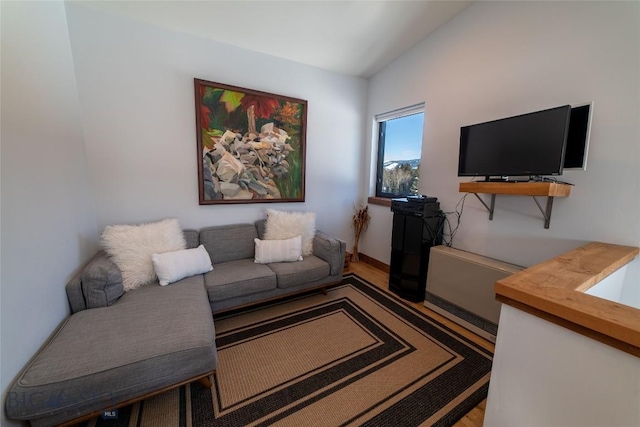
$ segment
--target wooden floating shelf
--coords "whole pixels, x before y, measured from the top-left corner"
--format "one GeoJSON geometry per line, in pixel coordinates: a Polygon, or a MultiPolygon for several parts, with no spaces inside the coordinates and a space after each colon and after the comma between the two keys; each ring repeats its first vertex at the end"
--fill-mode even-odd
{"type": "Polygon", "coordinates": [[[518,195],[535,196],[560,197],[566,197],[570,195],[571,189],[571,185],[562,184],[553,182],[466,182],[460,184],[460,192],[492,194],[518,195]]]}
{"type": "Polygon", "coordinates": [[[549,227],[554,197],[569,197],[571,190],[571,185],[554,182],[465,182],[459,184],[459,192],[473,193],[489,212],[489,219],[492,220],[494,211],[496,195],[520,195],[533,197],[544,218],[544,228],[548,229],[549,227]],[[491,194],[491,198],[490,205],[487,205],[477,194],[491,194]],[[544,210],[536,198],[538,196],[547,197],[546,209],[544,210]]]}

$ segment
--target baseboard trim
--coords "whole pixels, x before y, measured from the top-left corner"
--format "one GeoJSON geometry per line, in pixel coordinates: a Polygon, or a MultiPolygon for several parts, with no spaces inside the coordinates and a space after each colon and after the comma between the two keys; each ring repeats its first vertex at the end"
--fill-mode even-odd
{"type": "Polygon", "coordinates": [[[361,261],[379,269],[380,270],[384,271],[385,273],[389,273],[390,269],[389,265],[382,262],[365,254],[359,252],[359,257],[360,261],[361,261]]]}

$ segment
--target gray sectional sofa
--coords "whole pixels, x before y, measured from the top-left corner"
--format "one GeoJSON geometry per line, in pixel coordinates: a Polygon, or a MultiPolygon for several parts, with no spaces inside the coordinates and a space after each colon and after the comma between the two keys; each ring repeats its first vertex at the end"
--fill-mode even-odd
{"type": "Polygon", "coordinates": [[[103,251],[99,252],[67,285],[67,293],[72,313],[34,357],[8,390],[6,401],[6,415],[10,418],[30,421],[33,426],[48,426],[87,419],[100,414],[102,410],[125,405],[180,385],[197,380],[207,387],[217,365],[213,312],[218,313],[292,294],[326,287],[341,281],[346,244],[319,231],[314,238],[313,254],[300,261],[286,263],[254,264],[254,237],[263,238],[264,220],[255,223],[209,227],[197,231],[188,229],[183,232],[189,249],[203,244],[210,256],[214,267],[211,272],[189,277],[167,286],[161,286],[156,282],[128,292],[123,292],[120,270],[103,251]]]}

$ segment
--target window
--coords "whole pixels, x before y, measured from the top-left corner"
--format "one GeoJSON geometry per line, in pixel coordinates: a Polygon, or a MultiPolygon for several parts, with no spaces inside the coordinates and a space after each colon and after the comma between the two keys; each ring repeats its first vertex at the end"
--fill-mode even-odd
{"type": "Polygon", "coordinates": [[[395,198],[418,194],[419,170],[421,158],[422,138],[424,118],[424,104],[411,107],[375,117],[378,124],[378,149],[376,187],[376,197],[395,198]]]}

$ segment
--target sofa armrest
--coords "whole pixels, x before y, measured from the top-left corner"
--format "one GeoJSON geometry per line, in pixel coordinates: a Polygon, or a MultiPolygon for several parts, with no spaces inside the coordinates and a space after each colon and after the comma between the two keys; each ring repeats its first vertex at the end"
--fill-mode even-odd
{"type": "Polygon", "coordinates": [[[118,267],[105,252],[100,251],[89,263],[84,269],[81,276],[83,294],[84,294],[86,305],[88,309],[108,306],[117,301],[124,292],[122,276],[120,269],[118,267]]]}
{"type": "Polygon", "coordinates": [[[87,309],[86,304],[82,290],[81,276],[83,269],[79,270],[66,285],[65,288],[70,308],[72,314],[87,309]]]}
{"type": "Polygon", "coordinates": [[[117,266],[107,255],[104,251],[99,251],[71,280],[66,286],[66,290],[72,313],[88,309],[109,306],[119,299],[124,292],[121,271],[117,266]]]}
{"type": "Polygon", "coordinates": [[[330,275],[336,275],[341,273],[344,267],[344,263],[346,248],[346,242],[340,240],[320,231],[317,230],[313,241],[313,255],[327,262],[330,266],[330,275]]]}
{"type": "Polygon", "coordinates": [[[196,248],[200,245],[199,238],[199,233],[197,230],[189,229],[183,229],[183,235],[185,239],[186,243],[186,249],[191,249],[196,248]]]}

